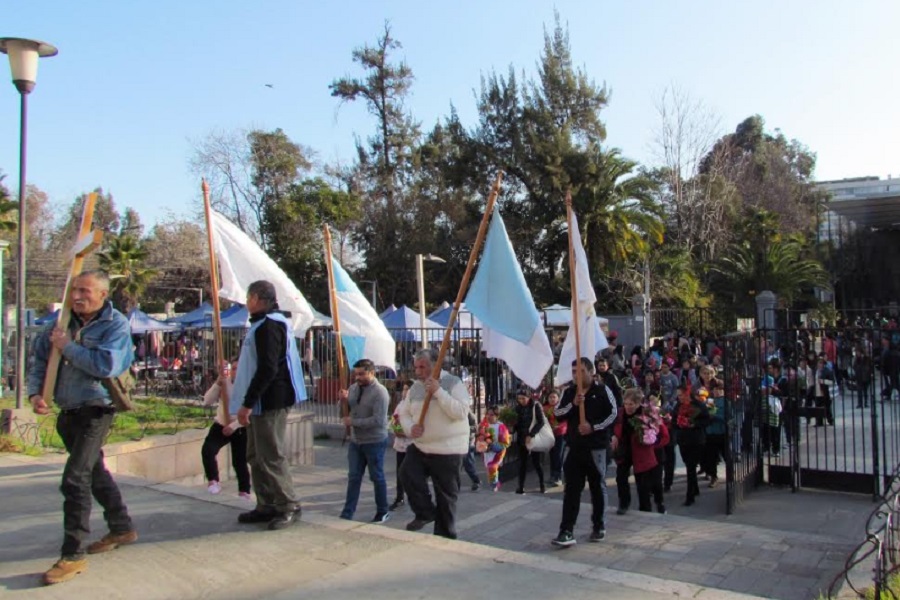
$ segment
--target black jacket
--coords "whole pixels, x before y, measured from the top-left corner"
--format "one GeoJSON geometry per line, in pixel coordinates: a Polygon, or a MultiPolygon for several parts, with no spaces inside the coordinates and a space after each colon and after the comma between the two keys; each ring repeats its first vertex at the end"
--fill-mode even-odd
{"type": "Polygon", "coordinates": [[[250,315],[251,324],[265,318],[263,323],[255,330],[254,336],[257,354],[257,369],[248,387],[243,405],[251,409],[260,399],[262,412],[292,407],[295,402],[295,396],[287,361],[287,326],[271,319],[265,319],[266,313],[261,312],[250,315]]]}
{"type": "Polygon", "coordinates": [[[545,417],[542,406],[532,398],[527,405],[523,406],[517,402],[515,406],[517,417],[515,429],[517,433],[517,443],[524,446],[526,437],[534,437],[542,428],[545,421],[545,417]],[[536,413],[537,419],[534,418],[536,413]]]}
{"type": "Polygon", "coordinates": [[[689,405],[679,401],[672,416],[672,424],[677,433],[677,443],[682,446],[702,446],[705,442],[705,430],[710,420],[709,410],[706,403],[696,399],[692,399],[689,405]],[[683,425],[679,424],[679,416],[683,413],[690,423],[683,425]]]}
{"type": "Polygon", "coordinates": [[[566,420],[567,424],[566,442],[569,446],[574,447],[596,449],[606,449],[609,439],[609,431],[615,422],[617,411],[615,398],[611,390],[605,385],[594,383],[585,391],[585,416],[588,423],[592,426],[593,432],[588,435],[582,435],[578,430],[580,415],[580,409],[572,404],[576,394],[576,386],[573,384],[564,391],[560,402],[554,412],[560,421],[566,420]]]}

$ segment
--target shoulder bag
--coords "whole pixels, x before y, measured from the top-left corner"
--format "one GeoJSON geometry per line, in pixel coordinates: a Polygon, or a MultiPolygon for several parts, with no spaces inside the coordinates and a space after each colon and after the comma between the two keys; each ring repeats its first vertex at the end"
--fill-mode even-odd
{"type": "MultiPolygon", "coordinates": [[[[536,435],[532,437],[530,443],[526,443],[527,449],[532,452],[545,452],[551,449],[555,443],[555,438],[548,420],[544,417],[543,425],[536,435]]],[[[533,419],[537,419],[538,404],[536,401],[533,405],[534,410],[533,419]]]]}

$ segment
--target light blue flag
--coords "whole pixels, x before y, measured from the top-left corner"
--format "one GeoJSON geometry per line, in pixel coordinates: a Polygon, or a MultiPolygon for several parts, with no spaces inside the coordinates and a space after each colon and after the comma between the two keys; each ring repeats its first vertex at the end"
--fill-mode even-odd
{"type": "Polygon", "coordinates": [[[499,211],[494,211],[479,267],[465,301],[467,309],[483,323],[484,347],[488,356],[503,359],[518,377],[531,387],[537,387],[552,364],[553,358],[548,338],[543,330],[541,320],[515,254],[499,211]]]}
{"type": "Polygon", "coordinates": [[[337,260],[332,257],[332,263],[341,329],[341,337],[348,361],[351,366],[364,357],[371,360],[377,365],[395,368],[395,342],[372,306],[337,260]]]}

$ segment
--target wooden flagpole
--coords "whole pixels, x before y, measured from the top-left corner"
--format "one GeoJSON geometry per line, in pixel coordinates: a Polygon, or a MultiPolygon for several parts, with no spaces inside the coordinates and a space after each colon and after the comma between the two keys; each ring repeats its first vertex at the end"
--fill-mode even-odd
{"type": "MultiPolygon", "coordinates": [[[[565,201],[567,212],[569,256],[570,280],[572,303],[571,325],[574,329],[576,352],[576,395],[584,394],[582,387],[582,378],[583,366],[581,360],[581,348],[579,330],[580,315],[577,314],[578,297],[577,290],[576,264],[573,241],[573,215],[570,189],[566,195],[565,201]]],[[[583,401],[579,407],[579,424],[586,424],[585,407],[583,401]]]]}
{"type": "MultiPolygon", "coordinates": [[[[487,232],[487,226],[493,210],[496,199],[499,193],[504,173],[500,171],[497,175],[488,199],[483,217],[481,221],[475,242],[471,250],[470,255],[464,275],[446,327],[438,357],[433,367],[432,378],[436,380],[440,378],[440,374],[443,361],[449,348],[451,337],[461,304],[465,295],[472,272],[487,232]]],[[[422,426],[430,404],[432,394],[427,391],[418,423],[422,426]]]]}
{"type": "MultiPolygon", "coordinates": [[[[64,331],[68,330],[72,307],[71,288],[75,278],[82,272],[85,255],[100,246],[102,239],[102,231],[97,230],[91,231],[94,211],[98,193],[92,192],[87,197],[84,205],[80,227],[73,251],[72,259],[63,294],[62,306],[54,328],[64,331]]],[[[42,396],[45,402],[50,403],[54,396],[57,378],[62,355],[59,349],[51,345],[42,392],[42,396]]]]}
{"type": "MultiPolygon", "coordinates": [[[[209,260],[209,269],[211,285],[211,292],[213,311],[213,325],[216,353],[217,373],[220,375],[224,373],[224,366],[225,362],[221,323],[221,316],[219,298],[219,279],[215,251],[210,199],[210,189],[208,183],[202,178],[202,188],[204,203],[204,207],[208,238],[209,260]]],[[[220,385],[220,401],[218,410],[223,424],[227,425],[230,421],[229,399],[226,385],[220,385]]]]}
{"type": "MultiPolygon", "coordinates": [[[[327,224],[323,226],[324,240],[324,253],[328,280],[329,296],[334,331],[337,345],[336,354],[338,365],[339,388],[343,389],[347,380],[347,368],[344,361],[339,310],[336,292],[336,287],[332,263],[332,251],[330,230],[327,224]]],[[[349,400],[341,400],[342,416],[346,418],[349,414],[349,400]]],[[[350,438],[350,427],[345,425],[345,432],[342,444],[350,438]]]]}

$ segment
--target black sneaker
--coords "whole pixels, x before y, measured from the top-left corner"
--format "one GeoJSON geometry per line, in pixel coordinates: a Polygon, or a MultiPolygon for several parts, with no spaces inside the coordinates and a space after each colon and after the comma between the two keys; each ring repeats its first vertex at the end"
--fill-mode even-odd
{"type": "Polygon", "coordinates": [[[409,531],[419,531],[425,527],[425,526],[434,521],[434,519],[421,519],[417,517],[415,519],[406,524],[406,529],[409,531]]]}
{"type": "Polygon", "coordinates": [[[397,498],[389,507],[389,511],[394,511],[406,504],[403,498],[397,498]]]}
{"type": "Polygon", "coordinates": [[[481,486],[481,483],[479,482],[474,482],[471,487],[471,491],[475,492],[479,490],[481,486]]]}
{"type": "Polygon", "coordinates": [[[606,534],[605,529],[599,528],[594,528],[590,534],[589,541],[593,543],[597,543],[601,541],[605,538],[606,534]]]}
{"type": "Polygon", "coordinates": [[[371,522],[374,523],[384,523],[390,519],[390,512],[384,512],[384,513],[378,512],[374,517],[371,522]]]}
{"type": "Polygon", "coordinates": [[[300,514],[294,510],[284,513],[280,513],[270,520],[268,527],[269,530],[278,530],[286,528],[293,524],[300,519],[300,514]]]}
{"type": "Polygon", "coordinates": [[[524,489],[523,488],[519,488],[515,490],[515,494],[520,495],[524,495],[525,493],[524,489]]]}
{"type": "Polygon", "coordinates": [[[624,515],[630,510],[626,507],[619,507],[616,511],[617,516],[618,515],[624,515]]]}
{"type": "Polygon", "coordinates": [[[563,548],[569,547],[574,545],[577,543],[572,533],[568,531],[560,531],[557,537],[551,541],[552,545],[563,548]]]}
{"type": "Polygon", "coordinates": [[[267,523],[272,521],[277,515],[277,513],[262,512],[254,509],[252,510],[238,515],[238,522],[243,524],[260,523],[267,523]]]}
{"type": "Polygon", "coordinates": [[[664,504],[659,504],[657,507],[657,512],[664,515],[667,514],[667,511],[664,504]]]}

